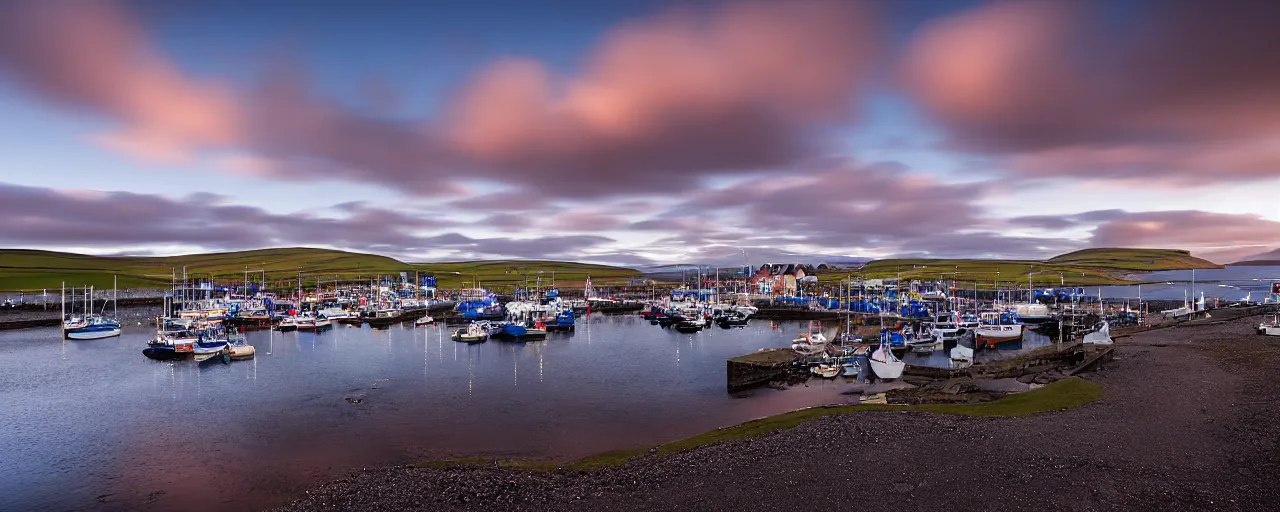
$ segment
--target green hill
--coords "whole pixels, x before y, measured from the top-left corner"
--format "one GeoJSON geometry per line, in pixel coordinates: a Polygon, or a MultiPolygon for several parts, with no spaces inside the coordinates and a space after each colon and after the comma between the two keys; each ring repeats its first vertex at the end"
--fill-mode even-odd
{"type": "MultiPolygon", "coordinates": [[[[886,259],[870,261],[861,271],[861,276],[868,278],[882,278],[900,276],[906,279],[954,279],[964,282],[978,282],[981,287],[991,287],[997,281],[1005,286],[1028,283],[1029,276],[1036,286],[1051,286],[1060,285],[1089,286],[1132,283],[1123,279],[1126,274],[1162,270],[1220,268],[1222,266],[1192,256],[1185,250],[1100,248],[1076,251],[1042,261],[1028,260],[940,259],[886,259]]],[[[837,281],[843,279],[849,272],[820,273],[820,279],[824,281],[837,281]]]]}
{"type": "Polygon", "coordinates": [[[482,286],[498,289],[523,282],[522,275],[536,277],[541,270],[547,283],[553,274],[558,282],[580,283],[590,274],[594,283],[602,285],[616,284],[641,274],[635,270],[610,266],[548,261],[500,260],[495,261],[409,264],[389,257],[329,249],[305,248],[269,249],[159,257],[131,257],[99,256],[36,250],[0,250],[0,291],[57,289],[63,281],[69,286],[91,285],[100,288],[110,288],[113,276],[118,276],[120,288],[167,288],[174,272],[180,275],[184,266],[190,276],[228,282],[240,282],[248,270],[251,281],[261,281],[264,271],[269,287],[286,289],[294,287],[301,272],[305,283],[338,280],[361,280],[404,272],[436,273],[441,288],[454,288],[471,284],[477,276],[482,286]]]}
{"type": "Polygon", "coordinates": [[[492,289],[505,289],[528,282],[533,285],[540,276],[543,287],[553,283],[562,287],[581,287],[589,275],[594,286],[626,283],[628,279],[642,277],[639,271],[627,268],[593,264],[534,260],[493,260],[489,261],[427,263],[413,264],[414,269],[436,274],[439,286],[448,288],[471,287],[478,281],[480,286],[492,289]]]}

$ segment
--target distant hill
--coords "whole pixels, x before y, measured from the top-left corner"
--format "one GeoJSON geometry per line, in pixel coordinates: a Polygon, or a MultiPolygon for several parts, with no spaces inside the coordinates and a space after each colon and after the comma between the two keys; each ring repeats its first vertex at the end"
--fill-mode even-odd
{"type": "Polygon", "coordinates": [[[1092,248],[1072,252],[1051,258],[1045,262],[1051,263],[1142,271],[1199,269],[1221,268],[1224,266],[1190,255],[1189,251],[1173,249],[1136,249],[1114,248],[1092,248]]]}
{"type": "Polygon", "coordinates": [[[1280,248],[1263,253],[1254,255],[1237,262],[1230,265],[1253,266],[1268,266],[1275,265],[1280,266],[1280,248]]]}
{"type": "Polygon", "coordinates": [[[166,288],[175,273],[180,276],[184,266],[191,277],[233,282],[242,280],[248,271],[250,281],[261,280],[264,271],[269,286],[280,287],[287,282],[296,285],[299,273],[303,274],[304,284],[322,280],[362,280],[384,275],[418,272],[437,274],[440,287],[453,288],[479,280],[481,284],[507,285],[522,282],[521,273],[536,275],[540,271],[569,282],[584,280],[589,273],[595,283],[605,285],[640,276],[638,271],[617,267],[560,262],[509,260],[410,264],[385,256],[319,248],[278,248],[268,249],[158,257],[144,256],[99,256],[38,250],[0,249],[0,290],[16,291],[25,290],[56,289],[64,282],[69,286],[91,286],[111,288],[113,276],[117,276],[120,288],[166,288]]]}
{"type": "MultiPolygon", "coordinates": [[[[962,282],[994,283],[998,281],[1007,285],[1027,283],[1029,278],[1038,286],[1070,285],[1088,286],[1123,283],[1125,274],[1159,270],[1222,268],[1222,266],[1193,256],[1185,250],[1097,248],[1077,251],[1041,261],[1029,260],[895,258],[876,260],[867,263],[858,274],[866,278],[882,278],[900,276],[907,279],[955,279],[962,282]]],[[[827,281],[844,279],[846,272],[822,272],[819,279],[827,281]]]]}

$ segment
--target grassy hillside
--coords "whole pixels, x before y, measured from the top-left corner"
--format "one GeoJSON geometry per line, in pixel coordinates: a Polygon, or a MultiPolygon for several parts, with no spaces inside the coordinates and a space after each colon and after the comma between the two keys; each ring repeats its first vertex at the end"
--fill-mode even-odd
{"type": "Polygon", "coordinates": [[[544,287],[553,281],[560,287],[582,287],[588,274],[595,286],[625,283],[630,278],[642,277],[639,271],[627,268],[581,263],[529,260],[494,260],[488,261],[421,263],[412,265],[416,270],[433,273],[437,276],[438,285],[445,288],[470,287],[478,280],[481,286],[492,289],[502,289],[523,284],[527,279],[531,286],[539,276],[544,287]]]}
{"type": "MultiPolygon", "coordinates": [[[[1187,251],[1160,249],[1125,249],[1103,248],[1077,251],[1041,261],[1023,260],[938,259],[886,259],[869,262],[860,274],[867,278],[902,277],[908,279],[954,279],[964,282],[978,282],[981,287],[992,287],[997,280],[1005,286],[1028,283],[1028,273],[1036,286],[1055,286],[1059,285],[1090,286],[1125,283],[1122,277],[1126,274],[1159,270],[1221,268],[1216,264],[1190,255],[1187,251]]],[[[820,273],[820,279],[824,281],[837,281],[843,279],[849,272],[820,273]]]]}
{"type": "Polygon", "coordinates": [[[358,280],[402,272],[436,272],[441,288],[455,288],[473,281],[473,274],[478,275],[481,285],[494,288],[521,282],[521,272],[535,276],[542,270],[548,281],[553,271],[558,282],[567,283],[582,282],[589,273],[594,282],[603,285],[617,283],[639,275],[638,271],[616,267],[561,262],[508,260],[504,261],[410,264],[383,256],[325,249],[303,248],[283,248],[161,257],[108,257],[34,250],[0,250],[0,291],[57,289],[64,280],[68,286],[92,285],[101,288],[110,288],[114,274],[121,288],[164,288],[169,285],[171,273],[186,267],[189,275],[231,282],[239,282],[248,268],[251,281],[259,281],[264,270],[270,287],[291,288],[301,272],[305,281],[344,279],[358,280]]]}

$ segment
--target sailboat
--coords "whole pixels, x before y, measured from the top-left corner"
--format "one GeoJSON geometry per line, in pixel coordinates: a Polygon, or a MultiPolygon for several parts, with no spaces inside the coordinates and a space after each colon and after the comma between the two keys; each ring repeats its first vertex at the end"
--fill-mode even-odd
{"type": "Polygon", "coordinates": [[[886,343],[882,340],[878,349],[868,356],[868,361],[872,370],[879,379],[886,380],[891,380],[899,378],[905,369],[905,363],[894,356],[886,343]]]}
{"type": "MultiPolygon", "coordinates": [[[[116,319],[93,313],[92,299],[93,287],[85,287],[85,311],[83,315],[71,315],[69,318],[65,311],[66,307],[65,300],[65,287],[63,293],[64,300],[62,304],[63,314],[62,330],[65,339],[76,340],[93,340],[121,336],[121,325],[116,319]]],[[[113,283],[113,305],[116,293],[113,283]]]]}

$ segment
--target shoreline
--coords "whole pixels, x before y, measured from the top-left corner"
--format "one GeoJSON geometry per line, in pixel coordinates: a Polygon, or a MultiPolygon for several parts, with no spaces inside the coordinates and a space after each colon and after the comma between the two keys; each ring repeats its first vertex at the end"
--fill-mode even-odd
{"type": "MultiPolygon", "coordinates": [[[[895,505],[887,508],[989,507],[993,500],[1016,508],[1149,508],[1154,498],[1168,508],[1207,508],[1226,502],[1245,508],[1273,503],[1280,497],[1275,485],[1241,485],[1241,479],[1270,483],[1280,475],[1280,405],[1250,396],[1276,396],[1280,385],[1271,378],[1280,369],[1280,345],[1251,333],[1257,317],[1243,317],[1213,324],[1183,324],[1139,332],[1118,341],[1116,361],[1087,377],[1104,391],[1099,400],[1070,409],[1021,417],[971,417],[887,408],[890,412],[822,414],[812,408],[779,416],[816,415],[787,428],[735,439],[719,439],[652,456],[644,448],[622,452],[633,456],[585,471],[465,460],[365,470],[308,491],[306,495],[279,510],[400,509],[480,509],[505,504],[518,509],[610,509],[625,505],[641,509],[687,508],[699,502],[755,510],[806,504],[807,508],[848,504],[842,493],[813,493],[802,490],[842,485],[850,474],[881,475],[895,505]]],[[[719,429],[690,439],[706,440],[755,422],[719,429]]],[[[597,462],[620,454],[596,455],[597,462]]]]}

